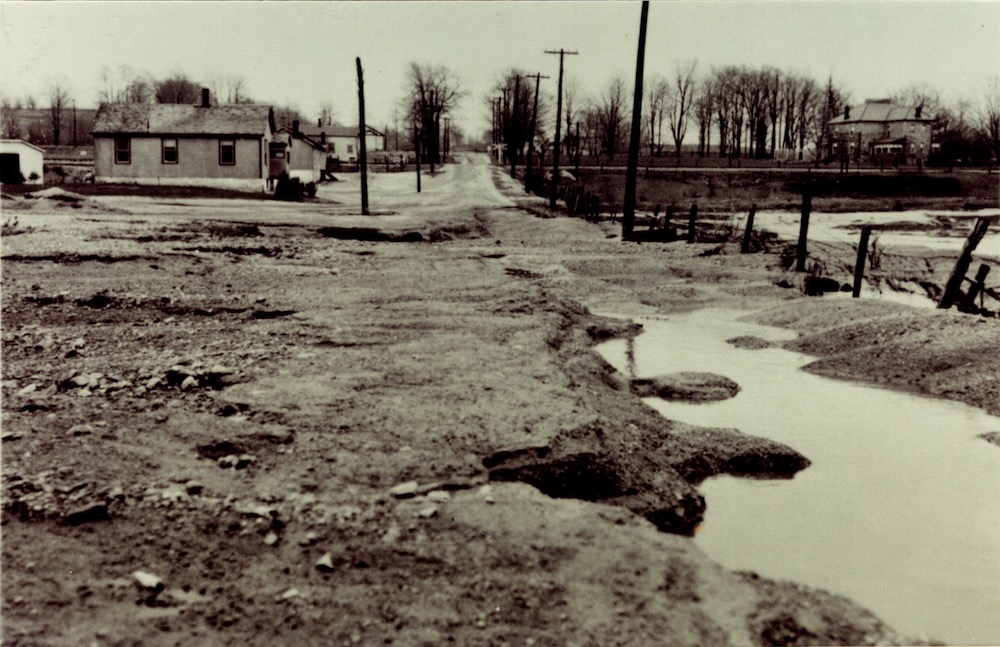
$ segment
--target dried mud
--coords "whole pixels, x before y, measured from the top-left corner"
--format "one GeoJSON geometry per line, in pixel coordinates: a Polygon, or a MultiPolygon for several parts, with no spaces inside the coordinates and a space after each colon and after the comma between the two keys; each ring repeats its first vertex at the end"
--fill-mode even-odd
{"type": "MultiPolygon", "coordinates": [[[[255,203],[252,225],[188,215],[165,222],[159,211],[89,219],[31,210],[30,232],[3,241],[3,642],[12,645],[405,645],[890,644],[910,641],[849,600],[816,589],[727,571],[710,561],[685,535],[696,532],[705,504],[696,485],[715,473],[783,479],[810,465],[795,449],[733,430],[699,429],[665,420],[633,394],[627,381],[589,349],[598,341],[638,332],[630,322],[594,316],[593,310],[641,313],[719,304],[769,311],[768,320],[812,332],[796,344],[824,356],[844,375],[865,371],[835,354],[859,343],[849,324],[830,331],[828,306],[776,285],[789,277],[775,255],[703,254],[707,245],[621,245],[607,225],[530,214],[545,208],[480,160],[471,159],[427,180],[430,202],[437,186],[457,203],[414,202],[414,214],[434,214],[423,227],[406,222],[352,235],[285,204],[255,203]]],[[[875,322],[855,335],[907,339],[919,313],[880,315],[882,305],[869,304],[844,316],[875,322]]],[[[994,344],[996,325],[942,313],[933,318],[933,339],[947,339],[951,325],[994,344]]],[[[941,396],[968,398],[953,385],[983,365],[955,364],[917,384],[941,396]]],[[[389,206],[405,213],[405,195],[389,206]]],[[[993,387],[981,386],[982,407],[993,387]]]]}

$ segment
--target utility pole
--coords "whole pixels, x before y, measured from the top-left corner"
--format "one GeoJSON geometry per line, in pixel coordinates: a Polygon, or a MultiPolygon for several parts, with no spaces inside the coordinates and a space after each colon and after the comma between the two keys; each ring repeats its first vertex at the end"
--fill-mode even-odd
{"type": "Polygon", "coordinates": [[[578,52],[561,49],[557,51],[546,50],[545,53],[550,54],[558,54],[560,58],[557,99],[556,130],[555,134],[552,179],[550,187],[550,196],[549,205],[550,209],[555,209],[558,193],[560,151],[561,123],[562,94],[564,61],[564,55],[577,55],[578,52]]]}
{"type": "MultiPolygon", "coordinates": [[[[515,76],[514,96],[510,111],[511,115],[509,132],[513,133],[513,128],[520,128],[520,123],[524,123],[519,118],[515,120],[515,115],[520,118],[520,83],[521,75],[517,74],[515,76]]],[[[518,150],[509,148],[508,153],[511,170],[510,174],[512,179],[516,179],[516,165],[518,150]]]]}
{"type": "Polygon", "coordinates": [[[448,158],[450,153],[450,117],[445,117],[445,126],[444,149],[444,158],[446,162],[448,158]]]}
{"type": "Polygon", "coordinates": [[[579,180],[580,174],[580,160],[581,156],[580,133],[580,123],[578,120],[576,123],[575,148],[576,146],[575,155],[575,168],[576,176],[579,180]]]}
{"type": "Polygon", "coordinates": [[[643,75],[646,32],[649,4],[648,0],[643,0],[641,14],[634,89],[633,110],[626,176],[626,180],[623,207],[622,236],[623,240],[631,240],[635,219],[635,213],[638,155],[639,151],[641,131],[641,107],[643,96],[643,75]]]}
{"type": "Polygon", "coordinates": [[[534,75],[536,80],[532,114],[531,127],[529,134],[528,147],[528,155],[526,165],[525,183],[527,191],[527,186],[530,181],[529,177],[532,172],[533,147],[537,124],[537,117],[540,79],[545,78],[547,79],[551,77],[541,75],[539,72],[534,75]]]}
{"type": "Polygon", "coordinates": [[[418,112],[416,104],[413,109],[413,137],[415,157],[416,184],[417,188],[417,193],[421,193],[421,172],[420,167],[421,163],[420,152],[420,140],[418,128],[418,112]]]}
{"type": "Polygon", "coordinates": [[[367,156],[364,92],[363,72],[360,57],[356,57],[356,61],[358,81],[359,115],[359,146],[361,187],[362,215],[369,215],[368,200],[367,171],[367,156]]]}

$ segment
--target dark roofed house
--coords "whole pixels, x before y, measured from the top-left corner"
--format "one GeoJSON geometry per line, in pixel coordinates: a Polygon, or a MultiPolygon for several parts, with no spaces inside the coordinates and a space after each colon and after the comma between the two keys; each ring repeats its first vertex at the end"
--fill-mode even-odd
{"type": "Polygon", "coordinates": [[[886,161],[902,163],[926,162],[931,150],[931,137],[934,117],[923,113],[922,106],[900,106],[887,99],[868,99],[861,105],[845,107],[843,114],[828,122],[831,133],[829,155],[838,155],[845,151],[852,160],[886,161]]]}
{"type": "Polygon", "coordinates": [[[263,191],[267,189],[269,173],[268,153],[275,130],[273,112],[267,105],[234,105],[210,106],[208,91],[204,90],[201,104],[106,104],[99,107],[93,130],[95,150],[95,182],[187,185],[263,191]]]}
{"type": "Polygon", "coordinates": [[[322,172],[326,169],[327,143],[325,133],[322,129],[318,134],[314,135],[307,134],[299,128],[299,122],[294,120],[291,128],[284,126],[277,129],[276,139],[285,143],[288,157],[289,175],[297,178],[304,182],[317,182],[321,180],[322,172]]]}
{"type": "MultiPolygon", "coordinates": [[[[325,137],[327,151],[330,156],[342,162],[356,162],[360,152],[359,126],[317,125],[313,126],[301,125],[300,130],[303,134],[316,140],[320,139],[321,135],[325,137]]],[[[366,126],[366,149],[368,153],[386,150],[385,145],[385,134],[370,126],[366,126]]]]}

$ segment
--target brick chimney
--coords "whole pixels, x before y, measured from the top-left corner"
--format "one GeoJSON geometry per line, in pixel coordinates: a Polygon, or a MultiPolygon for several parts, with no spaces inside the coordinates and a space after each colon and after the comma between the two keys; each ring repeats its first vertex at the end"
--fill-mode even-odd
{"type": "Polygon", "coordinates": [[[923,106],[922,105],[918,105],[915,109],[915,118],[919,119],[920,117],[921,119],[922,110],[923,106]]]}
{"type": "Polygon", "coordinates": [[[849,121],[850,117],[850,106],[845,106],[844,111],[844,119],[849,121]]]}
{"type": "Polygon", "coordinates": [[[210,92],[208,88],[202,88],[201,103],[201,107],[206,108],[210,107],[210,92]]]}
{"type": "Polygon", "coordinates": [[[323,126],[322,119],[323,118],[319,118],[317,121],[317,127],[321,127],[323,126]]]}
{"type": "Polygon", "coordinates": [[[292,123],[292,131],[293,135],[298,135],[299,133],[299,121],[297,120],[293,120],[292,123]]]}

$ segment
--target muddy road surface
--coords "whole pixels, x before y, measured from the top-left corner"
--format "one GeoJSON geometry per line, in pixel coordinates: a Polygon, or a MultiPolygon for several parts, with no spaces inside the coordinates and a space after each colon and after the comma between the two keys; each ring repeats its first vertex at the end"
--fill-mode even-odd
{"type": "Polygon", "coordinates": [[[373,174],[371,216],[362,217],[351,179],[321,188],[318,203],[90,198],[80,205],[4,203],[4,218],[17,214],[3,239],[3,640],[5,645],[604,645],[889,644],[912,641],[851,601],[820,590],[722,569],[691,542],[706,508],[697,484],[713,474],[787,478],[810,463],[793,448],[731,430],[697,428],[666,420],[645,405],[625,378],[592,352],[594,342],[637,332],[627,320],[599,318],[591,312],[650,313],[717,303],[750,309],[783,304],[774,319],[823,321],[821,312],[796,313],[799,292],[775,286],[777,270],[762,256],[702,255],[710,246],[621,245],[612,226],[538,216],[544,207],[481,157],[469,156],[424,180],[417,196],[412,175],[373,174]]]}

